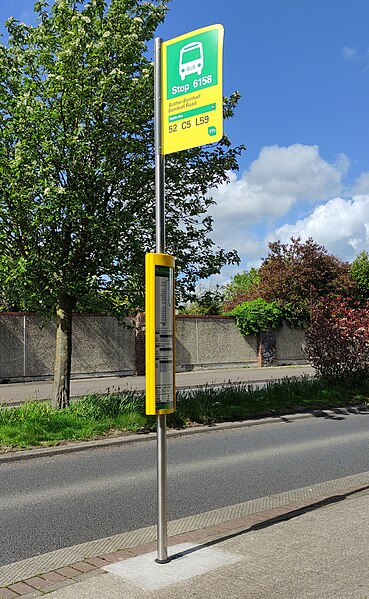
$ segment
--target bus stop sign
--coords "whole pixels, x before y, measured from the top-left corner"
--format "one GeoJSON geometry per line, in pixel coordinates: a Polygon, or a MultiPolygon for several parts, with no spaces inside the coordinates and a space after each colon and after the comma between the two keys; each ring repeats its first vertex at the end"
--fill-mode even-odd
{"type": "Polygon", "coordinates": [[[222,138],[223,132],[222,57],[224,30],[222,25],[216,24],[199,29],[162,43],[162,154],[167,154],[190,148],[215,142],[222,138]]]}

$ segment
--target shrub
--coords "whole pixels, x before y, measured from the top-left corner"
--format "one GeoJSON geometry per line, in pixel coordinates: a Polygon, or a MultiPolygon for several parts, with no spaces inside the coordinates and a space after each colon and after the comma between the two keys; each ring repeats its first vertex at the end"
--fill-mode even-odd
{"type": "Polygon", "coordinates": [[[235,307],[229,314],[230,315],[235,317],[237,325],[242,335],[255,334],[269,329],[270,328],[277,329],[281,324],[282,318],[282,314],[281,310],[276,302],[267,302],[260,298],[254,300],[245,302],[235,307]]]}
{"type": "Polygon", "coordinates": [[[350,276],[350,269],[348,264],[329,254],[325,248],[315,243],[311,237],[304,242],[299,238],[291,238],[290,244],[284,244],[279,241],[269,243],[269,252],[259,270],[260,282],[258,288],[259,296],[268,301],[277,301],[279,305],[284,311],[284,317],[291,326],[305,327],[308,323],[312,306],[322,297],[352,296],[354,284],[350,276]]]}
{"type": "Polygon", "coordinates": [[[343,298],[329,298],[321,301],[313,308],[311,318],[311,325],[306,334],[307,343],[306,352],[309,361],[316,369],[320,375],[329,380],[350,383],[359,382],[367,378],[369,367],[369,302],[362,306],[358,302],[343,298]]]}
{"type": "Polygon", "coordinates": [[[369,270],[367,257],[362,257],[359,265],[350,272],[350,265],[327,253],[325,246],[320,246],[310,238],[303,242],[300,237],[296,238],[291,237],[291,243],[284,244],[279,241],[268,243],[269,251],[258,270],[252,269],[236,275],[226,287],[225,294],[224,310],[230,311],[240,304],[261,298],[267,302],[277,302],[283,313],[283,317],[290,326],[305,328],[309,322],[311,308],[321,297],[354,296],[358,285],[352,277],[354,272],[361,273],[361,282],[369,280],[368,276],[369,270]]]}
{"type": "Polygon", "coordinates": [[[222,288],[217,284],[214,288],[210,288],[205,290],[201,290],[194,298],[190,304],[179,309],[181,314],[197,315],[219,315],[221,312],[222,303],[224,298],[224,293],[222,288]]]}

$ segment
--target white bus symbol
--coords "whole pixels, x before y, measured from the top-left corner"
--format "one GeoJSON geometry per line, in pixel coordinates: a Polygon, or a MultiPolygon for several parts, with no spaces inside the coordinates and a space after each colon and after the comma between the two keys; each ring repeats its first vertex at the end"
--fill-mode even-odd
{"type": "Polygon", "coordinates": [[[192,42],[182,47],[180,51],[179,68],[179,74],[182,81],[189,75],[195,72],[200,76],[204,65],[203,56],[203,47],[201,42],[192,42]]]}

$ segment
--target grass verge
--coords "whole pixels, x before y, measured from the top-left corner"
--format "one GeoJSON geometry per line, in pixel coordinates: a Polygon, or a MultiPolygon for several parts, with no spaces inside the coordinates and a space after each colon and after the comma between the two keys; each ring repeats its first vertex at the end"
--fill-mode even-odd
{"type": "MultiPolygon", "coordinates": [[[[228,384],[216,389],[208,387],[186,391],[177,391],[177,412],[168,416],[168,427],[181,428],[193,425],[212,424],[219,422],[241,420],[328,408],[369,403],[369,382],[355,387],[335,386],[317,378],[302,377],[270,382],[261,388],[248,384],[228,384]]],[[[16,408],[0,406],[0,449],[4,451],[12,449],[44,445],[55,445],[65,441],[94,439],[101,436],[118,434],[122,431],[138,432],[145,433],[156,429],[156,418],[145,414],[144,394],[126,393],[114,393],[105,395],[87,395],[73,402],[66,410],[53,410],[48,403],[33,401],[16,408]]]]}

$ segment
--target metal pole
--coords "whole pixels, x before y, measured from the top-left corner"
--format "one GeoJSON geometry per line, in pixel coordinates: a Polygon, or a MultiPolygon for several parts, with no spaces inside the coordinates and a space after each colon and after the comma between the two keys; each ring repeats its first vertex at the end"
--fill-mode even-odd
{"type": "Polygon", "coordinates": [[[24,379],[26,376],[26,317],[24,314],[23,319],[23,373],[24,379]]]}
{"type": "Polygon", "coordinates": [[[155,182],[156,204],[156,253],[165,253],[165,161],[164,155],[161,152],[162,148],[161,121],[161,104],[162,100],[161,81],[161,50],[162,38],[155,38],[155,52],[154,57],[155,63],[154,86],[154,125],[155,147],[155,182]]]}
{"type": "Polygon", "coordinates": [[[161,564],[169,562],[167,546],[167,449],[166,426],[166,414],[159,414],[157,417],[157,492],[158,508],[157,531],[157,557],[156,562],[161,564]]]}
{"type": "MultiPolygon", "coordinates": [[[[155,146],[155,185],[156,207],[156,253],[165,253],[165,161],[164,156],[161,152],[161,51],[162,38],[155,38],[154,57],[155,64],[154,83],[154,124],[155,146]]],[[[163,564],[168,562],[167,541],[167,447],[166,414],[159,414],[157,417],[157,500],[158,504],[157,525],[157,557],[156,562],[163,564]]]]}

